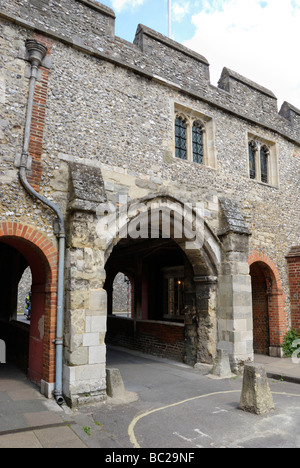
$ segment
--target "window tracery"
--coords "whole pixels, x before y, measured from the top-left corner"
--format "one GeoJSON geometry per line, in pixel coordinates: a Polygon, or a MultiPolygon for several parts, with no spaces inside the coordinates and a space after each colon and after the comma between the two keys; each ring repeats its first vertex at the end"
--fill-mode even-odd
{"type": "Polygon", "coordinates": [[[278,177],[278,164],[277,160],[276,147],[275,143],[264,141],[263,138],[255,137],[249,138],[248,139],[249,174],[250,179],[256,180],[263,183],[271,185],[278,186],[279,182],[278,177]]]}
{"type": "Polygon", "coordinates": [[[192,162],[201,165],[207,165],[212,167],[216,166],[213,141],[213,124],[211,118],[207,117],[202,118],[201,114],[178,105],[178,110],[175,105],[175,156],[180,159],[192,162]],[[208,133],[209,133],[211,140],[208,145],[208,133]],[[207,131],[208,127],[211,131],[207,131]]]}

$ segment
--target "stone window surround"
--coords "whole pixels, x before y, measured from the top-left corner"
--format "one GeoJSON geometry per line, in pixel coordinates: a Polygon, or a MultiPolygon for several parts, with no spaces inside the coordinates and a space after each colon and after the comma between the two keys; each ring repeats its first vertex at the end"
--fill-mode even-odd
{"type": "Polygon", "coordinates": [[[249,179],[254,182],[273,187],[279,188],[279,182],[278,159],[278,148],[277,144],[273,141],[254,133],[248,132],[247,135],[247,151],[248,157],[247,161],[248,167],[248,173],[249,179]],[[260,149],[263,146],[267,147],[269,152],[268,159],[268,182],[266,183],[261,180],[261,172],[260,149]],[[255,179],[250,178],[249,153],[249,145],[252,140],[256,144],[255,159],[256,175],[255,179]]]}
{"type": "Polygon", "coordinates": [[[173,123],[174,127],[173,132],[173,154],[176,161],[181,161],[203,167],[207,166],[214,169],[217,169],[217,163],[215,147],[214,126],[214,122],[213,118],[194,109],[182,105],[175,102],[174,107],[173,123]],[[187,158],[186,160],[175,157],[175,122],[178,117],[182,118],[187,123],[187,158]],[[203,133],[203,164],[200,164],[193,161],[192,140],[192,133],[193,125],[196,121],[200,125],[203,133]]]}

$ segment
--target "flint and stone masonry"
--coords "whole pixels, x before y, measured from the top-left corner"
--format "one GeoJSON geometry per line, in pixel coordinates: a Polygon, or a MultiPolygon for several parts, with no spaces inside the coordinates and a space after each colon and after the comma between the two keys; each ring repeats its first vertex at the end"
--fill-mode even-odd
{"type": "Polygon", "coordinates": [[[29,148],[28,180],[37,192],[59,206],[65,220],[67,233],[65,253],[63,395],[72,406],[106,398],[106,344],[112,343],[182,360],[190,364],[214,363],[219,349],[228,352],[232,371],[237,372],[259,352],[280,355],[284,334],[299,317],[294,263],[297,256],[289,256],[299,245],[300,110],[285,101],[279,112],[276,97],[271,91],[225,67],[217,87],[211,85],[207,59],[143,25],[138,25],[134,43],[129,43],[114,34],[115,13],[94,0],[0,0],[0,233],[1,291],[4,306],[0,314],[0,338],[7,341],[7,355],[21,360],[29,376],[51,397],[55,384],[55,343],[58,249],[51,210],[24,190],[19,178],[28,95],[30,71],[26,41],[30,39],[47,47],[47,53],[39,67],[34,96],[29,148]],[[193,162],[191,141],[186,142],[189,156],[185,159],[176,158],[175,122],[179,117],[186,127],[189,136],[194,121],[203,138],[203,161],[193,162]],[[30,326],[21,329],[16,320],[18,283],[28,265],[32,274],[32,318],[30,326]],[[131,318],[112,316],[113,282],[119,272],[129,278],[131,293],[131,318]],[[172,228],[169,236],[164,236],[163,222],[158,223],[155,238],[139,235],[139,221],[151,231],[151,214],[155,211],[168,219],[172,228]],[[201,242],[189,247],[195,224],[195,207],[202,207],[201,242]],[[111,232],[108,225],[113,206],[117,215],[117,229],[111,232]],[[179,219],[184,228],[181,238],[173,234],[179,219]],[[183,216],[186,207],[192,207],[194,219],[183,216]],[[290,293],[289,280],[293,277],[293,298],[290,293]],[[137,235],[124,237],[124,230],[137,235]],[[266,166],[260,162],[264,154],[266,166]],[[24,348],[28,359],[24,362],[24,348]]]}

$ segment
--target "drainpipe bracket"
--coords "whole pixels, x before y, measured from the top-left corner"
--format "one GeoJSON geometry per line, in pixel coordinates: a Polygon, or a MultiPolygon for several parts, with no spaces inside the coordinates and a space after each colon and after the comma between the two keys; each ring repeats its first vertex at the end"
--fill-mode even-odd
{"type": "Polygon", "coordinates": [[[32,167],[32,160],[31,155],[30,157],[28,153],[24,153],[20,154],[17,154],[15,158],[14,165],[17,169],[18,168],[24,167],[26,170],[31,171],[32,167]]]}
{"type": "MultiPolygon", "coordinates": [[[[25,77],[26,79],[30,79],[32,76],[32,67],[31,65],[27,65],[25,71],[25,77]]],[[[39,68],[36,73],[36,81],[41,82],[42,80],[42,72],[39,68]]]]}
{"type": "Polygon", "coordinates": [[[63,227],[62,224],[59,218],[55,218],[53,221],[53,230],[56,237],[60,238],[65,237],[64,229],[64,225],[63,227]]]}
{"type": "Polygon", "coordinates": [[[16,168],[20,168],[21,166],[21,158],[22,158],[21,154],[18,154],[15,156],[14,165],[16,168]]]}
{"type": "Polygon", "coordinates": [[[53,343],[56,345],[61,345],[62,347],[63,343],[63,338],[57,338],[53,340],[53,343]]]}

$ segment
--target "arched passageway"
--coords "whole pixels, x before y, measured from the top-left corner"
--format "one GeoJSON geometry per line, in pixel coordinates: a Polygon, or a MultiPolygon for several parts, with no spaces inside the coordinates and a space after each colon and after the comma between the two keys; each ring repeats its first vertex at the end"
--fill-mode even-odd
{"type": "Polygon", "coordinates": [[[269,275],[266,278],[266,273],[268,274],[262,266],[258,263],[254,263],[250,268],[251,281],[252,285],[252,295],[253,317],[253,345],[255,353],[268,355],[270,346],[270,331],[269,306],[268,293],[270,285],[269,275]]]}
{"type": "Polygon", "coordinates": [[[267,256],[262,253],[253,253],[249,260],[252,289],[253,328],[253,340],[254,352],[258,354],[275,355],[280,355],[280,351],[287,328],[287,323],[285,311],[285,300],[278,271],[275,265],[267,256]]]}
{"type": "Polygon", "coordinates": [[[55,352],[53,341],[55,334],[56,272],[56,251],[52,243],[31,228],[25,229],[19,225],[11,225],[9,230],[4,228],[2,223],[0,231],[0,290],[2,305],[0,313],[0,338],[6,342],[7,359],[19,365],[33,382],[40,385],[42,380],[48,383],[54,382],[55,352]],[[24,272],[29,266],[32,274],[31,319],[27,324],[17,322],[18,286],[24,272]],[[28,235],[20,235],[28,231],[28,235]],[[37,246],[37,239],[41,247],[37,246]],[[30,236],[31,240],[26,238],[30,236]]]}
{"type": "MultiPolygon", "coordinates": [[[[149,240],[137,242],[121,241],[114,249],[106,265],[107,277],[105,287],[108,293],[108,303],[112,304],[113,283],[117,272],[122,270],[131,280],[132,288],[132,314],[130,320],[125,320],[126,316],[121,317],[113,314],[113,307],[108,312],[108,319],[107,342],[114,344],[136,349],[149,353],[169,357],[181,361],[185,360],[185,329],[184,325],[188,291],[192,276],[191,268],[182,251],[173,240],[149,240]]],[[[193,304],[195,305],[195,292],[193,304]]]]}
{"type": "MultiPolygon", "coordinates": [[[[192,282],[193,274],[191,266],[181,249],[171,240],[155,240],[132,242],[121,241],[114,249],[106,265],[107,277],[105,286],[110,296],[112,291],[112,286],[117,273],[122,270],[130,279],[133,284],[133,315],[136,319],[153,320],[170,320],[184,322],[184,308],[187,303],[187,297],[189,289],[188,283],[192,282]]],[[[108,313],[112,315],[112,309],[108,313]]]]}
{"type": "Polygon", "coordinates": [[[187,220],[182,218],[179,203],[173,203],[171,209],[164,200],[161,207],[156,208],[159,200],[154,203],[156,214],[160,211],[165,213],[170,225],[160,223],[155,231],[151,222],[154,218],[150,200],[142,215],[134,216],[129,221],[128,233],[130,233],[130,221],[143,227],[142,235],[133,238],[129,235],[121,238],[114,237],[113,244],[106,250],[106,281],[104,286],[108,296],[108,326],[106,340],[107,344],[119,345],[193,364],[197,362],[213,362],[216,344],[216,293],[214,281],[211,280],[217,272],[217,262],[213,248],[215,244],[211,233],[209,233],[209,244],[205,236],[206,226],[202,225],[201,243],[189,244],[184,234],[180,237],[172,236],[180,223],[185,223],[184,233],[193,233],[193,219],[190,226],[187,220]],[[130,279],[132,292],[132,316],[130,320],[113,316],[113,281],[120,271],[130,279]]]}

